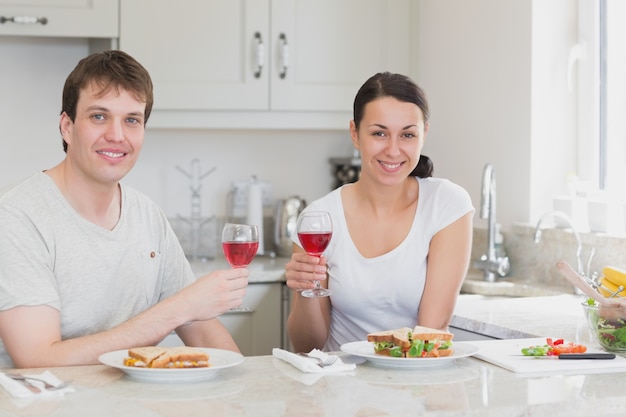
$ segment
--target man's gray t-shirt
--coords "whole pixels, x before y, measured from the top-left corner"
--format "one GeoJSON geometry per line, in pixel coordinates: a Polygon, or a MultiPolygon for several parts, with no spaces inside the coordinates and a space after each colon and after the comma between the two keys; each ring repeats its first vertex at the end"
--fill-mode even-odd
{"type": "MultiPolygon", "coordinates": [[[[37,173],[20,184],[5,191],[0,197],[0,311],[19,306],[49,305],[61,312],[61,333],[63,340],[100,332],[118,325],[178,291],[196,279],[178,241],[161,209],[147,197],[134,189],[122,185],[122,203],[120,220],[113,230],[107,230],[84,219],[69,204],[49,176],[44,173],[37,173]]],[[[0,367],[9,367],[13,364],[0,340],[0,367]]]]}

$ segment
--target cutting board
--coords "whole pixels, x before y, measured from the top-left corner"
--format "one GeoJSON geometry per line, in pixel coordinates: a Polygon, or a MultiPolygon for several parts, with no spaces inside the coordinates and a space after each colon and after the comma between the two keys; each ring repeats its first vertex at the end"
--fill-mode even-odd
{"type": "MultiPolygon", "coordinates": [[[[490,340],[468,342],[479,348],[474,357],[514,372],[531,374],[536,373],[591,373],[622,372],[626,371],[626,358],[617,355],[615,359],[605,360],[563,360],[553,357],[527,357],[522,355],[521,348],[546,344],[546,338],[528,338],[526,339],[490,340]]],[[[602,352],[601,350],[588,348],[587,352],[602,352]]]]}

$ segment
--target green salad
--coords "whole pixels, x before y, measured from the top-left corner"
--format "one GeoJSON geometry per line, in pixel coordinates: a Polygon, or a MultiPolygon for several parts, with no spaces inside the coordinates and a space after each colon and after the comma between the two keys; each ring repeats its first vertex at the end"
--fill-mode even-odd
{"type": "MultiPolygon", "coordinates": [[[[602,317],[598,309],[593,309],[588,311],[588,318],[590,326],[595,329],[598,340],[602,346],[610,350],[626,350],[626,320],[622,318],[612,319],[602,317]]],[[[587,301],[588,306],[597,307],[599,306],[591,297],[587,301]]]]}

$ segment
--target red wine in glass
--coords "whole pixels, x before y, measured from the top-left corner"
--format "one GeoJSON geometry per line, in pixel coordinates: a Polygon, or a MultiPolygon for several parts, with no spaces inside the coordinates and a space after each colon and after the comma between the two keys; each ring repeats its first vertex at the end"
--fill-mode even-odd
{"type": "Polygon", "coordinates": [[[229,264],[234,268],[240,268],[247,267],[252,261],[257,252],[259,244],[259,240],[258,229],[256,225],[247,225],[243,224],[225,223],[222,233],[222,246],[225,257],[229,264]]]}
{"type": "MultiPolygon", "coordinates": [[[[328,212],[318,211],[303,212],[298,218],[297,223],[297,233],[301,244],[304,250],[310,255],[320,257],[330,242],[332,234],[332,221],[328,212]]],[[[331,295],[331,291],[322,287],[319,281],[315,281],[315,288],[302,291],[301,295],[305,297],[323,297],[331,295]]]]}
{"type": "Polygon", "coordinates": [[[258,250],[259,242],[223,242],[222,245],[224,254],[226,259],[231,266],[235,268],[244,267],[248,266],[252,261],[258,250]]]}
{"type": "Polygon", "coordinates": [[[308,254],[316,256],[320,256],[326,248],[330,242],[332,232],[299,232],[298,236],[303,248],[308,254]]]}

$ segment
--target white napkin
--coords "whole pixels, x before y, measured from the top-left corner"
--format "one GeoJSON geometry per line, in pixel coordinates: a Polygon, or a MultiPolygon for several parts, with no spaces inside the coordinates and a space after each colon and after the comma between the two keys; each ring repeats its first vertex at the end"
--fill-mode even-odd
{"type": "MultiPolygon", "coordinates": [[[[339,357],[332,365],[323,368],[317,365],[316,361],[279,348],[274,348],[272,351],[273,357],[287,362],[301,371],[307,373],[332,373],[350,371],[355,369],[356,367],[355,363],[348,364],[344,363],[339,357]]],[[[329,355],[317,349],[313,349],[308,355],[325,360],[329,355]]]]}
{"type": "MultiPolygon", "coordinates": [[[[22,381],[15,380],[0,372],[0,384],[12,397],[19,398],[27,398],[50,397],[62,396],[68,392],[75,392],[74,388],[69,386],[58,390],[51,390],[45,389],[43,382],[31,379],[28,382],[40,389],[42,392],[36,393],[27,388],[22,381]]],[[[45,381],[52,385],[57,386],[64,382],[59,379],[51,372],[48,370],[40,374],[25,374],[26,377],[31,377],[44,380],[45,381]]]]}

